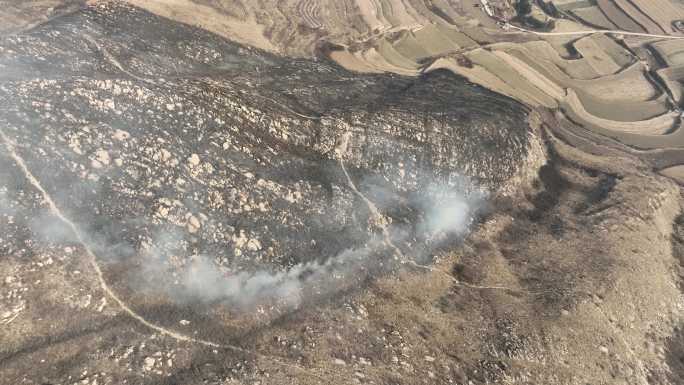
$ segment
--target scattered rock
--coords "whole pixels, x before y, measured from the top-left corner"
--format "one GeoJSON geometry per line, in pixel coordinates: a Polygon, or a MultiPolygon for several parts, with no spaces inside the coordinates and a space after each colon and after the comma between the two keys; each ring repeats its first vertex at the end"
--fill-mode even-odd
{"type": "Polygon", "coordinates": [[[107,303],[107,301],[106,297],[103,297],[100,302],[100,303],[97,308],[97,312],[102,312],[107,303]]]}
{"type": "Polygon", "coordinates": [[[188,162],[191,167],[195,167],[199,165],[201,160],[200,161],[200,157],[196,154],[192,154],[188,159],[188,162]]]}
{"type": "Polygon", "coordinates": [[[188,219],[187,228],[188,231],[193,234],[198,232],[201,227],[201,223],[198,218],[194,216],[190,216],[188,219]]]}
{"type": "Polygon", "coordinates": [[[262,246],[258,239],[250,239],[247,243],[247,249],[250,251],[256,251],[261,250],[262,246]]]}
{"type": "Polygon", "coordinates": [[[146,357],[144,360],[144,364],[143,369],[146,371],[151,371],[154,367],[156,363],[156,362],[155,358],[151,357],[146,357]]]}
{"type": "Polygon", "coordinates": [[[118,129],[117,129],[113,135],[112,136],[113,139],[121,141],[128,140],[126,139],[130,138],[130,134],[126,131],[118,129]]]}

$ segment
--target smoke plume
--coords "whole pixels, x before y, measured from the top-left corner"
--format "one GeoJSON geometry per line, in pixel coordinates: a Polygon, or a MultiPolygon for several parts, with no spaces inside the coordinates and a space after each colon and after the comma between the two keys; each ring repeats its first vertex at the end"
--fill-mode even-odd
{"type": "MultiPolygon", "coordinates": [[[[382,237],[380,229],[370,227],[367,231],[367,241],[361,246],[344,250],[336,255],[317,261],[298,264],[286,270],[277,271],[269,270],[245,271],[233,273],[223,268],[209,255],[194,255],[176,277],[176,284],[164,291],[178,301],[210,303],[218,302],[241,307],[246,307],[265,302],[275,302],[288,307],[297,307],[309,295],[325,295],[353,285],[372,274],[387,272],[407,261],[425,262],[434,250],[445,241],[462,238],[469,230],[487,195],[477,191],[465,191],[461,185],[428,182],[422,188],[410,194],[400,194],[386,186],[382,187],[372,183],[364,183],[363,193],[381,202],[381,212],[403,212],[414,213],[405,221],[389,221],[385,229],[389,236],[389,240],[382,237]],[[398,249],[401,256],[395,255],[398,249]]],[[[171,232],[163,232],[154,239],[144,270],[158,272],[168,269],[168,256],[173,248],[183,241],[183,234],[171,232]]]]}

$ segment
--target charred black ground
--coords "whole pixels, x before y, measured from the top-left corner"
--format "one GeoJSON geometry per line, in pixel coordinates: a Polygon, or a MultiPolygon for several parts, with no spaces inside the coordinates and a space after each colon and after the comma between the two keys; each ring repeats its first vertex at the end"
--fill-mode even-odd
{"type": "Polygon", "coordinates": [[[352,74],[325,62],[284,59],[241,47],[206,32],[171,22],[132,8],[117,5],[90,9],[61,18],[27,33],[2,40],[0,103],[4,129],[20,146],[22,156],[72,219],[103,238],[104,245],[131,245],[133,253],[146,240],[153,243],[159,227],[175,227],[159,211],[180,217],[177,224],[202,213],[207,224],[187,239],[187,253],[214,255],[223,263],[248,266],[270,263],[284,265],[335,254],[364,238],[364,210],[352,194],[334,156],[335,145],[346,132],[351,132],[349,168],[357,183],[377,179],[399,194],[415,191],[421,181],[432,180],[453,184],[457,175],[467,176],[484,189],[494,190],[515,173],[525,156],[527,137],[525,113],[519,104],[441,72],[416,78],[352,74]],[[236,257],[225,234],[229,232],[259,240],[259,250],[236,257]]]}
{"type": "MultiPolygon", "coordinates": [[[[654,171],[674,160],[673,151],[638,153],[572,123],[556,111],[525,107],[441,71],[418,77],[352,74],[324,60],[299,60],[267,54],[109,0],[62,16],[0,40],[0,319],[0,384],[215,384],[408,384],[681,384],[682,332],[680,188],[654,171]],[[228,285],[243,274],[285,295],[275,300],[268,291],[228,285]],[[76,226],[84,242],[48,207],[47,195],[76,226]],[[479,190],[490,192],[486,216],[474,226],[468,221],[483,205],[479,190]],[[431,223],[468,231],[431,238],[431,223]],[[280,282],[302,284],[298,303],[287,302],[292,288],[280,282]],[[435,201],[440,192],[456,193],[455,199],[435,201]],[[187,272],[199,272],[199,280],[187,281],[187,272]],[[462,222],[442,222],[466,212],[462,222]]],[[[319,1],[300,1],[297,6],[306,9],[319,1]]],[[[51,14],[47,2],[36,2],[41,10],[51,14]]],[[[193,0],[193,4],[216,5],[216,1],[193,0]]]]}
{"type": "MultiPolygon", "coordinates": [[[[173,284],[175,268],[187,267],[192,256],[204,256],[228,274],[244,271],[283,271],[305,262],[326,260],[348,250],[362,248],[381,234],[366,203],[354,191],[342,168],[343,161],[355,186],[393,220],[402,235],[396,237],[397,245],[406,255],[429,250],[416,244],[416,221],[422,217],[423,195],[429,186],[460,191],[466,196],[477,190],[494,193],[517,172],[525,160],[529,136],[526,110],[519,104],[442,71],[415,78],[352,74],[326,61],[286,59],[245,48],[198,29],[178,24],[127,6],[107,4],[63,16],[27,32],[0,39],[0,125],[29,168],[63,212],[82,230],[104,269],[107,281],[139,314],[160,325],[174,329],[180,320],[191,320],[197,337],[248,346],[271,324],[296,322],[297,314],[287,313],[252,318],[253,326],[227,324],[216,300],[201,308],[186,302],[179,304],[150,289],[150,282],[161,285],[173,284]],[[145,258],[163,258],[165,269],[146,268],[145,258]]],[[[43,199],[10,157],[2,155],[3,210],[12,210],[4,219],[0,252],[12,259],[31,259],[35,250],[74,250],[74,258],[55,257],[70,271],[86,270],[79,246],[66,226],[40,206],[43,199]]],[[[18,376],[23,370],[16,359],[91,336],[96,331],[112,346],[130,337],[130,327],[145,329],[124,317],[99,317],[90,324],[54,316],[74,325],[67,332],[37,336],[22,346],[8,345],[0,357],[18,376]],[[108,327],[124,328],[122,336],[101,332],[108,327]]],[[[84,356],[76,353],[43,375],[46,380],[66,375],[84,356]]],[[[195,357],[187,370],[176,373],[177,380],[196,374],[208,360],[195,357]]],[[[367,272],[353,276],[340,295],[368,284],[367,272]]],[[[241,366],[239,358],[222,362],[221,373],[241,366]]],[[[370,269],[390,256],[381,249],[370,269]]],[[[96,290],[97,282],[84,278],[77,281],[96,290]]]]}

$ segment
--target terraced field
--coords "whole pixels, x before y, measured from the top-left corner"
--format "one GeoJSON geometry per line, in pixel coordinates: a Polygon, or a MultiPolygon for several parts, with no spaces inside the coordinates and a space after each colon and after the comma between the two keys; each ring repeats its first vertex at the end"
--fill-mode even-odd
{"type": "Polygon", "coordinates": [[[667,33],[674,33],[673,28],[673,22],[679,20],[684,20],[684,6],[681,2],[664,0],[634,0],[633,3],[635,8],[637,8],[642,15],[657,24],[661,31],[667,33]]]}
{"type": "Polygon", "coordinates": [[[321,10],[319,2],[312,0],[302,0],[297,4],[297,9],[298,13],[303,21],[308,27],[314,29],[320,28],[323,26],[320,22],[320,14],[321,10]]]}
{"type": "MultiPolygon", "coordinates": [[[[386,72],[414,76],[430,68],[448,68],[478,84],[508,95],[532,106],[576,108],[575,116],[584,116],[586,121],[606,122],[607,129],[620,131],[631,121],[636,122],[628,131],[638,136],[641,122],[659,121],[659,128],[644,128],[641,134],[649,136],[677,128],[679,119],[676,113],[681,93],[677,72],[681,42],[660,37],[645,41],[643,37],[584,33],[573,36],[572,31],[584,31],[592,27],[568,20],[555,20],[550,35],[535,35],[497,29],[483,9],[469,9],[465,3],[444,1],[427,8],[422,1],[349,0],[336,3],[307,1],[274,3],[273,9],[258,9],[245,2],[241,5],[253,16],[239,21],[244,27],[214,27],[214,32],[272,51],[305,56],[312,55],[321,41],[338,46],[329,55],[351,71],[386,72]],[[310,29],[294,31],[294,20],[300,20],[310,29]],[[253,31],[269,31],[267,40],[254,37],[253,31]],[[284,24],[278,15],[291,15],[284,24]],[[438,66],[430,65],[437,59],[441,60],[438,66]],[[510,45],[496,45],[504,40],[510,45]],[[657,58],[650,55],[650,51],[657,52],[657,58]]],[[[556,7],[562,12],[570,12],[581,22],[580,11],[599,12],[605,20],[600,23],[628,31],[680,36],[671,24],[683,13],[681,4],[672,1],[640,2],[603,0],[596,2],[559,2],[556,7]]],[[[170,6],[160,7],[153,2],[134,3],[157,13],[174,18],[170,6]]],[[[200,7],[201,2],[175,1],[184,7],[200,7]]]]}

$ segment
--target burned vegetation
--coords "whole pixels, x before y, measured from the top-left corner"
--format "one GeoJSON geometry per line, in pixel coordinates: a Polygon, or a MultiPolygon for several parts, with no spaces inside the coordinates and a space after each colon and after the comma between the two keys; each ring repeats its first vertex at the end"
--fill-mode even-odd
{"type": "MultiPolygon", "coordinates": [[[[393,274],[405,261],[429,262],[439,234],[465,235],[485,195],[497,193],[526,160],[529,134],[523,106],[441,70],[415,78],[381,74],[355,75],[328,61],[288,59],[243,47],[207,32],[158,17],[117,3],[89,7],[0,40],[0,122],[3,140],[1,205],[3,268],[11,294],[3,300],[10,310],[4,318],[40,337],[26,339],[13,333],[0,354],[5,378],[33,381],[20,357],[42,355],[90,338],[96,329],[113,358],[146,374],[174,372],[175,364],[183,367],[172,379],[203,371],[214,362],[172,351],[143,358],[139,342],[149,332],[176,338],[170,330],[180,329],[179,335],[213,344],[249,347],[272,325],[287,322],[303,304],[314,306],[332,300],[339,301],[380,275],[393,274]],[[54,311],[55,321],[15,321],[31,302],[36,318],[64,294],[74,312],[54,311]],[[452,214],[459,209],[456,222],[435,210],[446,199],[452,214]],[[44,283],[23,293],[27,279],[44,283]],[[130,352],[122,344],[139,345],[130,352]],[[33,302],[46,291],[53,294],[33,302]]],[[[65,362],[40,374],[41,382],[76,381],[78,364],[87,358],[74,351],[65,355],[65,362]]],[[[235,368],[250,370],[255,353],[242,353],[247,361],[223,362],[221,374],[239,375],[235,368]]],[[[81,377],[103,382],[132,377],[115,373],[81,377]]],[[[165,352],[171,342],[151,342],[165,352]]],[[[99,351],[105,346],[95,342],[87,347],[99,351]]]]}

